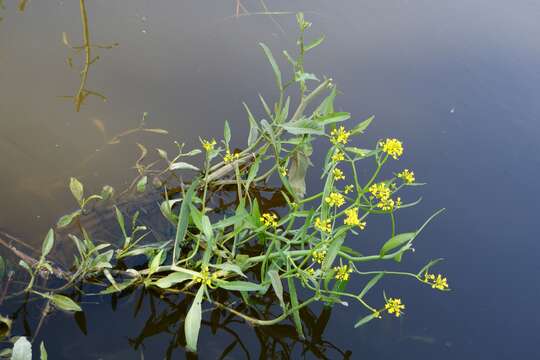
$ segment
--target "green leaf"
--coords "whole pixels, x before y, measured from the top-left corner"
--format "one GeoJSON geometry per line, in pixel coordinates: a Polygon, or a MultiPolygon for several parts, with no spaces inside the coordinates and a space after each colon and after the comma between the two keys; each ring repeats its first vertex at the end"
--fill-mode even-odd
{"type": "Polygon", "coordinates": [[[218,287],[222,288],[226,290],[235,291],[259,291],[265,288],[264,287],[264,286],[255,283],[244,281],[227,281],[219,280],[215,283],[217,283],[218,287]]]}
{"type": "Polygon", "coordinates": [[[164,289],[171,288],[172,286],[185,281],[193,279],[193,274],[177,271],[176,271],[162,278],[161,278],[152,284],[164,289]]]}
{"type": "Polygon", "coordinates": [[[40,345],[40,360],[48,360],[48,356],[43,340],[40,345]]]}
{"type": "Polygon", "coordinates": [[[323,115],[323,116],[334,112],[334,101],[337,94],[337,90],[336,86],[332,86],[332,89],[330,93],[320,104],[315,110],[313,113],[315,115],[323,115]]]}
{"type": "Polygon", "coordinates": [[[228,263],[225,263],[216,265],[209,264],[210,267],[218,269],[224,271],[228,272],[232,272],[236,274],[245,278],[247,278],[247,277],[242,271],[240,266],[236,264],[228,263]]]}
{"type": "Polygon", "coordinates": [[[112,197],[114,193],[114,189],[113,187],[109,185],[104,185],[101,192],[101,196],[103,200],[106,200],[112,197]]]}
{"type": "Polygon", "coordinates": [[[363,121],[357,125],[352,129],[351,130],[351,135],[355,135],[364,132],[373,120],[374,118],[374,116],[370,116],[370,117],[363,121]]]}
{"type": "Polygon", "coordinates": [[[161,249],[152,259],[149,266],[149,273],[148,271],[149,276],[150,276],[156,272],[162,262],[162,258],[164,253],[164,249],[161,249]]]}
{"type": "Polygon", "coordinates": [[[355,147],[345,147],[345,151],[352,153],[359,156],[359,157],[364,158],[368,157],[373,156],[378,153],[378,150],[364,149],[359,148],[355,147]]]}
{"type": "Polygon", "coordinates": [[[345,239],[346,232],[337,232],[334,239],[328,248],[327,253],[325,257],[322,265],[322,269],[325,274],[329,270],[333,263],[345,239]]]}
{"type": "Polygon", "coordinates": [[[272,67],[274,73],[276,84],[279,90],[282,91],[283,89],[282,84],[281,73],[279,67],[276,62],[270,50],[265,44],[261,43],[259,43],[272,67]]]}
{"type": "Polygon", "coordinates": [[[145,191],[148,180],[147,176],[144,176],[137,182],[136,187],[137,192],[141,193],[145,191]]]}
{"type": "Polygon", "coordinates": [[[283,287],[280,276],[279,275],[277,271],[272,269],[267,272],[267,273],[270,278],[273,289],[276,295],[280,302],[282,308],[285,309],[285,305],[283,299],[283,287]]]}
{"type": "Polygon", "coordinates": [[[54,231],[51,227],[48,232],[43,242],[42,247],[42,253],[41,255],[43,258],[49,254],[54,244],[54,231]]]}
{"type": "Polygon", "coordinates": [[[190,213],[190,209],[192,202],[193,195],[198,186],[198,181],[193,181],[185,195],[181,205],[180,212],[178,218],[178,223],[176,231],[174,247],[173,248],[173,264],[175,264],[178,258],[179,254],[178,250],[180,244],[184,239],[186,235],[189,222],[190,213]]]}
{"type": "Polygon", "coordinates": [[[213,237],[213,232],[212,225],[211,225],[209,217],[203,214],[201,224],[202,222],[202,230],[207,240],[210,241],[213,237]]]}
{"type": "Polygon", "coordinates": [[[228,146],[230,142],[231,138],[231,132],[229,124],[227,120],[225,120],[224,125],[224,139],[227,145],[228,146]]]}
{"type": "Polygon", "coordinates": [[[127,235],[127,234],[125,226],[125,222],[124,217],[122,213],[118,208],[119,207],[114,206],[116,218],[118,223],[125,238],[129,237],[127,235]]]}
{"type": "Polygon", "coordinates": [[[79,182],[76,178],[72,177],[71,176],[69,185],[71,192],[79,204],[81,206],[82,206],[84,194],[84,189],[82,183],[79,182]]]}
{"type": "Polygon", "coordinates": [[[66,296],[58,294],[54,294],[51,296],[45,296],[50,299],[56,307],[62,310],[70,312],[77,312],[82,311],[81,307],[75,302],[70,298],[66,296]]]}
{"type": "Polygon", "coordinates": [[[364,325],[374,319],[376,314],[374,313],[372,313],[360,319],[354,326],[356,328],[360,327],[360,326],[364,325]]]}
{"type": "Polygon", "coordinates": [[[284,129],[291,134],[296,135],[303,135],[307,134],[318,135],[324,135],[324,126],[318,122],[303,118],[305,119],[300,120],[280,125],[284,129]]]}
{"type": "Polygon", "coordinates": [[[395,236],[388,240],[383,246],[380,251],[380,256],[384,256],[386,254],[391,250],[411,241],[415,238],[416,234],[416,232],[410,232],[406,233],[402,233],[395,236]]]}
{"type": "Polygon", "coordinates": [[[348,120],[350,117],[350,113],[344,112],[338,112],[336,113],[331,113],[315,119],[314,120],[318,123],[322,125],[326,125],[334,123],[341,122],[348,120]]]}
{"type": "Polygon", "coordinates": [[[250,126],[250,128],[248,138],[248,146],[252,145],[256,140],[258,136],[259,128],[257,123],[254,117],[246,103],[242,103],[248,115],[248,119],[250,126]]]}
{"type": "Polygon", "coordinates": [[[372,287],[384,276],[384,273],[382,272],[373,277],[365,286],[361,292],[358,296],[359,298],[363,298],[372,287]]]}
{"type": "Polygon", "coordinates": [[[24,336],[20,336],[17,340],[14,345],[12,351],[11,360],[32,360],[32,350],[31,343],[24,336]]]}
{"type": "Polygon", "coordinates": [[[307,45],[304,47],[304,51],[306,52],[318,46],[324,41],[325,37],[324,35],[323,35],[311,43],[307,45]]]}
{"type": "Polygon", "coordinates": [[[59,228],[63,228],[71,224],[73,220],[80,216],[81,212],[82,211],[78,210],[74,212],[73,213],[67,214],[61,217],[58,221],[56,225],[59,228]]]}
{"type": "MultiPolygon", "coordinates": [[[[289,290],[289,294],[291,302],[292,307],[295,308],[299,306],[298,298],[297,296],[296,287],[294,283],[294,277],[288,277],[287,280],[289,290]]],[[[302,339],[305,339],[304,335],[302,325],[300,314],[298,309],[293,311],[293,319],[298,336],[302,339]]],[[[288,271],[290,268],[289,263],[288,265],[288,271]]]]}
{"type": "Polygon", "coordinates": [[[202,317],[202,299],[204,292],[205,287],[203,284],[199,289],[188,312],[186,316],[184,325],[184,329],[186,340],[186,349],[191,352],[197,352],[197,344],[200,328],[202,317]]]}
{"type": "Polygon", "coordinates": [[[198,170],[200,169],[195,166],[185,162],[174,162],[176,163],[171,163],[169,169],[172,170],[183,170],[187,169],[189,170],[200,171],[198,170]]]}

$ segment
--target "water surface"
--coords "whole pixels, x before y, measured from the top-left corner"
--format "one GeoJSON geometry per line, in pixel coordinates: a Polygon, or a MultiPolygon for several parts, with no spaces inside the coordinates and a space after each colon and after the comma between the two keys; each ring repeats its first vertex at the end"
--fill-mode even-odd
{"type": "MultiPolygon", "coordinates": [[[[540,209],[535,181],[540,175],[538,152],[540,97],[539,3],[533,1],[465,0],[446,1],[317,1],[267,1],[271,11],[303,11],[313,24],[312,35],[326,34],[326,43],[307,61],[311,71],[331,76],[343,93],[336,104],[339,110],[350,111],[358,121],[374,113],[377,119],[360,143],[365,148],[386,135],[403,139],[407,151],[401,162],[414,169],[418,179],[429,183],[422,189],[423,203],[399,216],[398,225],[404,232],[414,229],[437,208],[447,207],[445,214],[430,225],[416,242],[416,254],[405,257],[403,266],[413,272],[432,258],[447,258],[438,269],[448,275],[453,292],[443,294],[402,279],[387,279],[382,286],[408,304],[404,319],[384,319],[357,330],[351,328],[362,310],[356,306],[335,308],[320,342],[327,358],[412,359],[534,358],[540,320],[534,309],[539,291],[535,218],[540,209]]],[[[77,70],[69,70],[65,58],[73,53],[62,44],[62,32],[67,32],[74,43],[81,37],[78,2],[33,1],[22,15],[16,12],[14,4],[7,4],[0,27],[0,160],[2,171],[0,194],[0,226],[36,246],[55,219],[75,207],[67,188],[68,177],[77,176],[92,190],[107,184],[122,187],[135,175],[136,142],[173,151],[173,139],[196,147],[198,135],[220,137],[223,120],[228,119],[235,130],[232,139],[241,147],[247,134],[241,101],[257,109],[257,93],[275,97],[272,73],[256,43],[264,42],[275,50],[294,47],[294,15],[235,17],[235,1],[200,2],[88,1],[91,36],[99,43],[119,42],[118,48],[96,51],[102,57],[91,69],[87,87],[106,94],[108,102],[90,97],[77,114],[72,103],[59,97],[74,94],[78,86],[77,70]],[[107,137],[138,125],[144,111],[150,126],[168,129],[171,135],[135,135],[108,147],[94,120],[104,123],[107,137]]],[[[47,320],[38,340],[44,339],[52,359],[132,359],[144,352],[145,359],[162,359],[178,325],[146,337],[140,335],[153,312],[148,298],[134,317],[135,295],[119,300],[114,314],[109,299],[103,304],[85,303],[86,335],[70,315],[57,313],[47,320]]],[[[231,327],[247,348],[236,345],[226,358],[312,358],[323,356],[313,349],[303,353],[301,344],[288,336],[287,327],[274,329],[268,337],[238,322],[231,327]]],[[[222,329],[215,336],[207,326],[201,334],[201,359],[216,359],[236,336],[222,329]]],[[[262,11],[259,1],[242,1],[251,12],[262,11]]],[[[186,356],[178,345],[171,354],[174,358],[186,356]]],[[[385,237],[381,227],[369,234],[385,237]]],[[[168,310],[167,304],[157,302],[157,309],[168,310]]],[[[36,307],[29,321],[37,322],[36,307]]],[[[321,308],[310,309],[318,317],[321,308]]]]}

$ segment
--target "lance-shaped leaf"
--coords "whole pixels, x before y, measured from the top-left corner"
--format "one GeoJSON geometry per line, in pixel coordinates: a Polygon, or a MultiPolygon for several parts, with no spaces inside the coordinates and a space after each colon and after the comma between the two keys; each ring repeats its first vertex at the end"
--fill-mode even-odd
{"type": "Polygon", "coordinates": [[[265,44],[261,43],[259,43],[272,67],[274,73],[276,84],[279,90],[282,91],[283,88],[282,85],[281,73],[279,67],[276,62],[270,50],[265,44]]]}
{"type": "Polygon", "coordinates": [[[186,316],[184,325],[184,329],[186,340],[186,347],[188,351],[193,352],[197,352],[197,344],[200,328],[202,316],[202,299],[204,292],[205,287],[203,284],[199,289],[188,312],[186,316]]]}
{"type": "Polygon", "coordinates": [[[41,253],[42,258],[46,257],[50,252],[54,244],[54,233],[53,229],[49,229],[49,230],[43,242],[42,247],[42,255],[41,253]]]}
{"type": "Polygon", "coordinates": [[[380,256],[383,256],[393,249],[394,249],[413,240],[416,235],[416,232],[409,232],[407,233],[402,233],[395,236],[388,240],[383,246],[380,251],[380,256]]]}
{"type": "Polygon", "coordinates": [[[324,135],[324,124],[304,118],[300,120],[280,125],[284,129],[291,134],[296,135],[303,135],[307,134],[318,135],[324,135]]]}
{"type": "Polygon", "coordinates": [[[74,196],[81,207],[83,203],[84,191],[84,189],[82,183],[75,178],[71,176],[69,186],[73,196],[74,196]]]}

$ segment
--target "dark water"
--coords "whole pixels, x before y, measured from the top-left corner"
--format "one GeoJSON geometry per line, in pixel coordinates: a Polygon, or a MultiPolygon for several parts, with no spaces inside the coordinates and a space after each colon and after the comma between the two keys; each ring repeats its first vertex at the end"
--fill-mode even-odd
{"type": "MultiPolygon", "coordinates": [[[[429,183],[421,191],[423,203],[398,217],[398,228],[409,232],[440,206],[448,209],[416,240],[416,252],[404,258],[403,267],[414,272],[430,259],[443,257],[447,260],[436,269],[448,275],[452,292],[442,294],[403,279],[386,279],[382,286],[392,296],[400,296],[408,307],[404,319],[382,319],[356,331],[351,327],[362,312],[357,306],[335,308],[323,335],[309,338],[310,346],[291,339],[288,327],[255,330],[237,322],[213,335],[209,326],[202,329],[200,359],[217,359],[227,345],[238,341],[227,358],[316,358],[322,351],[327,358],[378,359],[508,359],[535,358],[540,322],[536,306],[540,292],[536,219],[540,210],[536,181],[539,177],[540,51],[540,4],[535,1],[365,1],[341,1],[266,1],[271,11],[303,11],[314,24],[312,34],[326,33],[326,42],[307,63],[312,72],[332,75],[342,92],[337,107],[360,119],[375,113],[377,119],[360,143],[367,147],[383,136],[402,138],[407,153],[400,162],[414,169],[418,179],[429,183]]],[[[58,96],[75,94],[79,76],[64,63],[70,52],[60,41],[66,31],[74,43],[80,38],[79,2],[33,1],[23,15],[16,13],[14,4],[8,2],[0,27],[0,164],[2,171],[0,193],[0,226],[36,245],[59,216],[75,207],[66,188],[69,176],[79,177],[90,188],[97,189],[106,183],[120,187],[132,178],[137,141],[152,147],[174,148],[173,139],[195,146],[198,135],[220,137],[223,119],[228,119],[234,129],[233,140],[242,145],[246,134],[242,100],[256,108],[258,91],[271,98],[274,90],[272,74],[256,44],[262,40],[275,50],[294,47],[295,24],[293,15],[268,16],[258,15],[235,17],[235,1],[178,2],[177,1],[88,1],[92,37],[99,43],[119,42],[119,48],[97,51],[102,58],[92,67],[88,86],[110,97],[107,103],[91,97],[77,114],[72,103],[58,96]],[[101,119],[109,135],[137,126],[144,111],[149,112],[149,125],[170,130],[170,136],[138,135],[106,148],[94,120],[101,119]]],[[[71,315],[57,313],[47,320],[41,332],[53,359],[138,359],[142,350],[146,359],[163,359],[172,341],[172,358],[184,358],[184,350],[175,344],[183,306],[156,302],[156,318],[164,311],[172,321],[159,322],[163,328],[145,325],[154,311],[146,297],[138,315],[133,316],[138,294],[118,300],[114,313],[110,301],[85,304],[86,335],[71,315]]],[[[250,12],[263,11],[259,1],[242,1],[250,12]]],[[[306,317],[316,318],[322,310],[314,306],[306,317]]],[[[34,325],[38,317],[34,309],[29,321],[34,325]]]]}

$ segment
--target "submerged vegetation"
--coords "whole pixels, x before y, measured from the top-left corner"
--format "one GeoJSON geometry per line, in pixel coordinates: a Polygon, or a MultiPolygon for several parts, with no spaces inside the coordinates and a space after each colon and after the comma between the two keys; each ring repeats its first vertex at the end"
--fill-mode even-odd
{"type": "MultiPolygon", "coordinates": [[[[144,193],[152,177],[154,184],[161,184],[160,178],[181,171],[189,171],[195,174],[189,181],[181,181],[176,196],[166,188],[160,208],[163,215],[175,228],[173,239],[151,242],[147,240],[151,230],[138,222],[138,212],[130,220],[117,206],[112,209],[123,238],[103,243],[95,242],[81,220],[89,211],[89,204],[114,200],[114,190],[107,185],[100,194],[87,195],[82,183],[72,177],[69,187],[79,206],[77,210],[62,217],[45,237],[40,258],[35,261],[21,258],[19,265],[27,272],[30,279],[20,292],[42,297],[52,306],[68,312],[82,311],[80,305],[65,294],[68,290],[83,293],[82,282],[102,287],[87,296],[119,293],[141,287],[163,294],[184,294],[189,304],[184,323],[186,349],[195,353],[205,304],[229,313],[255,326],[270,326],[291,318],[300,339],[304,337],[304,327],[300,313],[313,303],[346,305],[351,301],[361,306],[364,313],[353,326],[358,327],[383,316],[404,316],[407,303],[393,291],[383,292],[378,303],[368,303],[366,296],[384,276],[404,276],[441,291],[448,291],[447,279],[443,275],[431,273],[431,269],[440,259],[431,261],[416,273],[365,269],[364,263],[386,261],[401,262],[404,255],[414,251],[413,243],[431,219],[443,210],[437,211],[415,231],[399,232],[396,225],[396,214],[415,205],[420,201],[407,202],[398,195],[403,188],[417,186],[415,173],[409,169],[383,176],[384,164],[399,161],[405,150],[403,143],[395,138],[382,139],[371,149],[355,147],[355,139],[364,133],[374,117],[346,126],[350,113],[334,111],[334,101],[338,92],[331,78],[320,78],[304,69],[304,56],[321,44],[325,37],[306,43],[305,34],[311,25],[298,13],[297,20],[300,31],[297,56],[282,52],[292,69],[292,78],[286,81],[270,49],[264,43],[260,45],[272,68],[278,92],[277,101],[271,106],[261,97],[266,119],[257,120],[250,108],[244,104],[250,124],[246,148],[239,150],[231,146],[232,130],[225,121],[223,139],[201,139],[201,148],[184,152],[184,146],[178,143],[178,154],[171,159],[165,151],[158,150],[159,156],[168,164],[164,170],[152,170],[157,163],[143,164],[148,149],[140,146],[142,153],[136,165],[139,175],[132,187],[144,193]],[[68,227],[76,252],[72,269],[63,270],[49,258],[58,231],[68,227]],[[370,225],[370,218],[377,215],[388,217],[390,224],[386,242],[380,240],[379,252],[365,256],[361,249],[366,239],[363,233],[370,225]],[[265,209],[253,194],[261,186],[273,187],[283,200],[284,206],[273,210],[265,209]],[[224,212],[212,206],[212,196],[225,188],[234,192],[234,205],[224,212]],[[268,317],[256,299],[271,294],[281,314],[268,317]],[[315,141],[328,147],[322,164],[313,165],[311,160],[315,141]],[[321,178],[321,188],[317,190],[305,188],[308,172],[321,178]],[[53,290],[38,281],[52,275],[62,280],[62,284],[53,290]],[[373,164],[373,171],[365,180],[358,170],[358,164],[373,164]],[[195,156],[203,156],[202,169],[187,161],[195,156]],[[294,87],[298,89],[298,104],[295,108],[290,93],[294,87]],[[228,302],[223,293],[234,295],[236,300],[228,302]]],[[[90,45],[86,39],[81,50],[89,51],[90,45]]],[[[91,93],[83,88],[82,97],[91,93]]]]}

